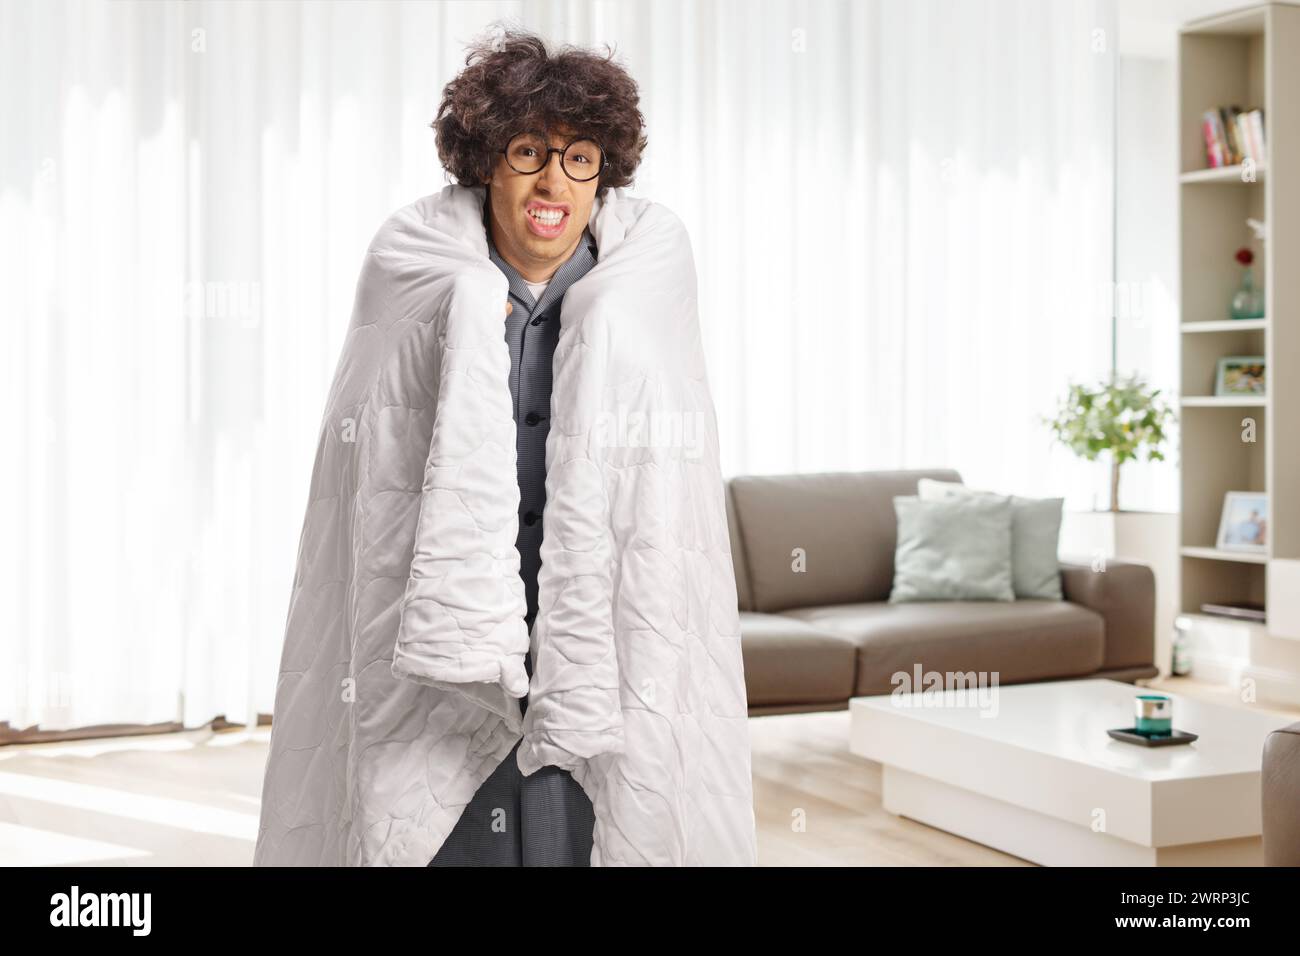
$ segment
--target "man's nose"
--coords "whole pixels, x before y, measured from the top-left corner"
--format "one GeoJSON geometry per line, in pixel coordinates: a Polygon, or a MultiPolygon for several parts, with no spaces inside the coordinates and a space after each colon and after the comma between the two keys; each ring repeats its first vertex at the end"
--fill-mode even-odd
{"type": "Polygon", "coordinates": [[[558,152],[548,153],[547,162],[539,176],[539,180],[549,191],[555,191],[562,187],[567,177],[563,169],[562,160],[562,154],[558,152]]]}

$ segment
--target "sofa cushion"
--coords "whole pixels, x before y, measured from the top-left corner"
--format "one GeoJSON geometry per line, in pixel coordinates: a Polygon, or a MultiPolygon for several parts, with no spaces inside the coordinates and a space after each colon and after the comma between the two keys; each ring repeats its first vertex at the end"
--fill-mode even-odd
{"type": "MultiPolygon", "coordinates": [[[[1058,552],[1064,498],[1035,499],[1010,495],[1012,509],[1011,532],[1012,537],[1011,558],[1014,595],[1019,598],[1063,599],[1058,552]]],[[[974,495],[994,495],[996,493],[972,489],[963,484],[921,479],[918,483],[918,496],[922,501],[974,495]]]]}
{"type": "Polygon", "coordinates": [[[843,635],[821,631],[803,622],[784,616],[742,612],[740,618],[743,661],[749,706],[757,705],[845,701],[852,695],[857,649],[854,641],[843,635]]]}
{"type": "Polygon", "coordinates": [[[922,476],[944,481],[961,481],[957,472],[945,469],[888,472],[851,472],[735,477],[730,482],[745,558],[752,609],[763,613],[818,605],[887,600],[893,582],[896,527],[893,497],[916,494],[918,481],[922,476]],[[795,549],[801,549],[804,570],[796,570],[795,549]]]}
{"type": "Polygon", "coordinates": [[[894,690],[893,674],[913,674],[918,663],[924,671],[997,673],[999,684],[1062,678],[1093,673],[1102,667],[1105,648],[1103,619],[1098,613],[1071,603],[1046,600],[1022,600],[1011,602],[946,601],[927,603],[858,603],[792,610],[784,614],[822,630],[847,636],[858,644],[858,664],[854,695],[886,694],[894,690]]]}
{"type": "Polygon", "coordinates": [[[894,501],[898,524],[894,583],[888,599],[893,603],[959,600],[1015,601],[1012,567],[1012,511],[1010,498],[988,495],[969,495],[927,501],[915,496],[897,496],[894,501]]]}

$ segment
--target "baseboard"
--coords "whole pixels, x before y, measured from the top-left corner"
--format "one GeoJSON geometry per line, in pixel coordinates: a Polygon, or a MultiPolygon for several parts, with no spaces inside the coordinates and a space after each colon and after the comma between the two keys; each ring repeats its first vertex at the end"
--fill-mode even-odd
{"type": "Polygon", "coordinates": [[[1247,665],[1240,669],[1240,680],[1254,680],[1257,700],[1262,703],[1274,703],[1300,707],[1300,676],[1287,671],[1254,665],[1247,665]]]}
{"type": "Polygon", "coordinates": [[[1236,686],[1249,666],[1249,659],[1245,657],[1199,653],[1192,657],[1190,676],[1199,681],[1228,686],[1236,686]]]}

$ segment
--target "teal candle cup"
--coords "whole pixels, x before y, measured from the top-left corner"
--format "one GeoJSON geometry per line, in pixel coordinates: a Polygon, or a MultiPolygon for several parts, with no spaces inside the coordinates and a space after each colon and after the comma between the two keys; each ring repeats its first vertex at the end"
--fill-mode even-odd
{"type": "Polygon", "coordinates": [[[1172,731],[1172,699],[1163,695],[1140,695],[1135,698],[1136,733],[1150,735],[1169,735],[1172,731]]]}

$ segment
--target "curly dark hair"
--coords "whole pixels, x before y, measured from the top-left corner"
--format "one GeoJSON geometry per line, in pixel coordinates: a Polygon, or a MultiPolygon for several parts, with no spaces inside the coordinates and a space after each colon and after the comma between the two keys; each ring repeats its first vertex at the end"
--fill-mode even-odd
{"type": "Polygon", "coordinates": [[[440,160],[450,175],[462,186],[482,185],[511,136],[523,129],[549,130],[557,126],[569,126],[579,136],[589,136],[601,144],[609,165],[600,175],[597,194],[603,197],[608,188],[630,185],[647,142],[636,83],[624,67],[614,62],[614,52],[607,44],[605,56],[567,44],[552,55],[541,38],[520,28],[499,28],[470,46],[465,68],[447,84],[433,126],[440,160]]]}

